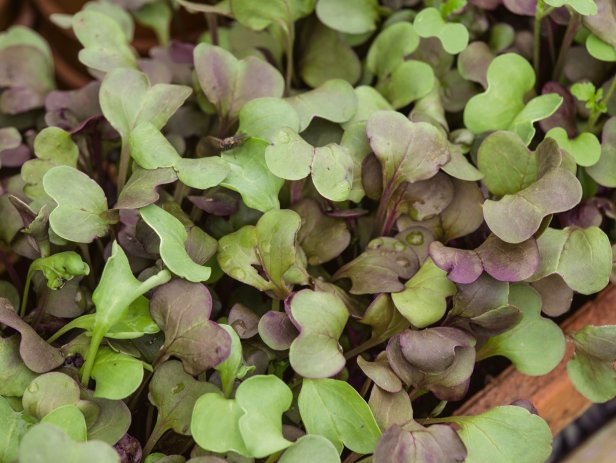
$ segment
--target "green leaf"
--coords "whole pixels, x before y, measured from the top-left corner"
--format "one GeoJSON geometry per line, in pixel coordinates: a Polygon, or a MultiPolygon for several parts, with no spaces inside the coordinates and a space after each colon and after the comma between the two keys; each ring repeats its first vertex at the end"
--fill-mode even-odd
{"type": "Polygon", "coordinates": [[[49,219],[50,226],[57,235],[67,240],[82,243],[90,243],[96,238],[106,235],[110,224],[114,224],[117,220],[108,214],[107,200],[103,191],[97,183],[85,174],[69,166],[57,166],[48,171],[43,178],[43,185],[46,193],[57,203],[57,207],[51,212],[49,219]]]}
{"type": "Polygon", "coordinates": [[[366,59],[366,65],[367,69],[381,78],[394,71],[397,67],[401,65],[405,58],[416,50],[419,44],[420,39],[412,25],[407,22],[399,22],[383,29],[372,43],[368,52],[366,59]]]}
{"type": "Polygon", "coordinates": [[[541,296],[530,286],[518,284],[510,286],[509,304],[519,309],[523,317],[517,325],[501,334],[490,338],[479,351],[478,356],[482,358],[498,355],[504,356],[510,359],[518,371],[527,375],[538,376],[546,374],[555,368],[562,360],[565,350],[565,339],[562,331],[557,324],[550,320],[541,316],[541,296]]]}
{"type": "Polygon", "coordinates": [[[532,280],[538,280],[544,277],[555,273],[561,276],[570,288],[582,294],[592,294],[601,290],[608,284],[612,266],[612,251],[608,236],[598,227],[581,228],[573,227],[567,227],[562,230],[547,228],[537,241],[541,258],[539,267],[532,280]]]}
{"type": "Polygon", "coordinates": [[[570,89],[571,93],[579,100],[583,102],[586,102],[594,98],[596,93],[596,87],[590,82],[579,82],[572,85],[570,89]]]}
{"type": "Polygon", "coordinates": [[[300,332],[299,336],[291,343],[289,354],[289,360],[292,367],[297,373],[306,378],[324,378],[333,376],[340,372],[346,363],[338,340],[344,330],[349,314],[343,302],[335,294],[308,290],[302,290],[293,296],[290,305],[290,314],[300,332]]]}
{"type": "Polygon", "coordinates": [[[79,443],[73,440],[58,428],[50,424],[41,423],[32,427],[24,436],[19,447],[19,461],[31,463],[46,463],[50,461],[56,461],[66,463],[81,463],[85,461],[92,463],[120,463],[120,457],[113,447],[100,441],[94,441],[79,443]]]}
{"type": "Polygon", "coordinates": [[[375,30],[379,17],[378,2],[375,0],[319,0],[316,7],[316,14],[320,21],[330,28],[349,34],[363,34],[375,30]]]}
{"type": "Polygon", "coordinates": [[[165,168],[149,170],[144,169],[134,166],[131,176],[119,195],[118,200],[114,208],[117,209],[139,209],[155,202],[159,199],[159,194],[156,188],[162,184],[168,184],[174,182],[178,179],[176,172],[171,168],[165,168]]]}
{"type": "MultiPolygon", "coordinates": [[[[278,24],[284,27],[296,20],[311,13],[314,8],[315,0],[271,0],[265,4],[256,4],[250,0],[229,0],[230,5],[233,16],[236,20],[247,27],[256,30],[261,30],[273,24],[278,24]]],[[[216,5],[219,9],[223,6],[216,5]]]]}
{"type": "Polygon", "coordinates": [[[36,376],[24,363],[19,354],[19,340],[17,336],[12,336],[5,338],[0,338],[0,396],[10,396],[21,397],[26,388],[36,376]]]}
{"type": "Polygon", "coordinates": [[[315,88],[332,79],[342,79],[353,85],[359,80],[361,73],[361,63],[357,55],[343,35],[316,21],[311,24],[306,36],[301,58],[299,62],[299,72],[302,79],[308,86],[315,88]]]}
{"type": "Polygon", "coordinates": [[[153,169],[169,167],[173,167],[181,158],[174,147],[165,137],[156,126],[149,122],[144,122],[131,130],[128,138],[131,149],[131,156],[139,166],[145,169],[153,169]]]}
{"type": "Polygon", "coordinates": [[[209,102],[213,104],[218,114],[231,121],[235,120],[244,104],[253,99],[265,97],[282,97],[284,89],[284,81],[278,70],[265,61],[252,56],[239,60],[229,52],[222,48],[205,43],[201,43],[194,50],[195,71],[201,87],[209,102]]]}
{"type": "Polygon", "coordinates": [[[413,25],[417,33],[421,37],[437,37],[440,41],[447,52],[451,54],[457,54],[464,50],[468,44],[469,38],[469,32],[463,24],[452,23],[448,23],[444,21],[439,10],[435,8],[425,8],[419,12],[415,18],[413,25]]]}
{"type": "Polygon", "coordinates": [[[253,138],[246,141],[242,146],[223,152],[222,157],[229,164],[230,172],[220,185],[224,187],[239,192],[246,206],[265,212],[274,209],[279,209],[280,205],[278,198],[278,193],[284,184],[284,180],[276,176],[268,169],[265,159],[265,152],[268,145],[265,141],[253,138]]]}
{"type": "Polygon", "coordinates": [[[114,400],[120,400],[129,396],[138,389],[143,379],[143,364],[140,360],[125,354],[120,353],[104,347],[99,350],[92,370],[92,376],[96,381],[96,385],[94,396],[114,400]]]}
{"type": "Polygon", "coordinates": [[[390,75],[380,79],[376,86],[376,88],[391,104],[395,109],[399,109],[427,95],[434,88],[435,80],[434,73],[430,65],[418,60],[410,60],[402,62],[390,75]]]}
{"type": "Polygon", "coordinates": [[[109,122],[121,135],[123,142],[128,143],[130,133],[137,125],[151,123],[158,131],[164,126],[172,115],[177,111],[192,92],[189,87],[162,83],[151,86],[147,76],[136,70],[125,68],[121,68],[108,73],[101,84],[99,94],[100,106],[105,117],[109,122]]]}
{"type": "Polygon", "coordinates": [[[142,282],[133,276],[126,254],[115,240],[112,245],[112,252],[104,268],[98,285],[92,295],[92,300],[96,307],[95,320],[92,332],[92,337],[83,368],[82,382],[86,383],[89,379],[99,346],[108,330],[125,317],[132,302],[140,296],[157,286],[165,283],[171,279],[171,274],[166,270],[162,270],[142,282]]]}
{"type": "Polygon", "coordinates": [[[601,154],[601,144],[595,135],[588,132],[584,132],[580,134],[573,139],[569,139],[566,131],[561,127],[554,127],[547,132],[545,136],[556,140],[560,148],[565,150],[573,156],[577,164],[581,166],[590,166],[594,165],[599,161],[601,154]]]}
{"type": "Polygon", "coordinates": [[[291,180],[298,180],[304,178],[310,173],[316,189],[324,197],[333,201],[343,201],[348,198],[353,184],[353,178],[354,162],[346,148],[334,143],[321,147],[314,148],[292,129],[284,128],[272,138],[272,144],[266,148],[265,157],[267,166],[276,176],[291,180]]]}
{"type": "Polygon", "coordinates": [[[42,418],[41,422],[51,424],[62,430],[72,439],[78,442],[83,442],[87,440],[87,428],[85,419],[83,414],[76,404],[68,404],[55,409],[42,418]]]}
{"type": "Polygon", "coordinates": [[[393,192],[404,182],[412,183],[433,177],[438,171],[440,167],[448,162],[450,158],[449,149],[446,137],[441,131],[429,123],[421,122],[412,122],[398,112],[392,111],[376,111],[369,117],[366,129],[371,146],[382,167],[383,177],[383,184],[393,192]]]}
{"type": "Polygon", "coordinates": [[[292,443],[283,437],[281,416],[291,405],[293,397],[291,391],[285,383],[273,375],[257,375],[246,380],[238,387],[234,400],[225,399],[217,394],[206,394],[197,400],[193,413],[191,428],[193,438],[204,449],[217,452],[234,451],[248,457],[262,458],[289,447],[292,443]]]}
{"type": "Polygon", "coordinates": [[[456,285],[447,278],[447,272],[436,266],[430,257],[428,258],[413,277],[405,283],[405,289],[401,292],[392,294],[392,299],[396,307],[405,318],[418,328],[423,328],[432,324],[441,319],[445,313],[447,304],[447,297],[452,296],[457,292],[456,285]]]}
{"type": "Polygon", "coordinates": [[[152,204],[139,210],[141,217],[156,233],[160,239],[160,254],[163,261],[168,268],[175,274],[193,282],[198,282],[207,280],[211,276],[211,271],[210,267],[199,265],[193,261],[186,251],[185,245],[188,235],[184,226],[180,221],[171,214],[158,206],[152,204]]]}
{"type": "Polygon", "coordinates": [[[545,0],[545,4],[555,7],[569,6],[580,14],[584,16],[593,16],[597,14],[597,6],[594,0],[545,0]]]}
{"type": "Polygon", "coordinates": [[[241,341],[236,331],[230,325],[221,324],[220,327],[224,329],[231,338],[231,345],[230,352],[224,361],[214,367],[216,371],[220,374],[222,388],[224,394],[227,398],[231,396],[236,379],[242,379],[251,369],[244,365],[241,341]]]}
{"type": "Polygon", "coordinates": [[[459,434],[468,452],[465,462],[470,463],[482,463],[496,461],[504,463],[537,462],[543,462],[547,460],[552,451],[551,443],[552,437],[550,429],[545,421],[541,417],[532,414],[524,408],[516,406],[499,406],[479,415],[473,416],[451,417],[446,420],[454,423],[461,427],[459,434]]]}
{"type": "Polygon", "coordinates": [[[301,224],[301,219],[297,213],[289,210],[274,210],[265,213],[259,220],[256,226],[248,225],[235,232],[224,236],[219,242],[218,261],[223,271],[233,278],[263,291],[272,291],[278,299],[283,299],[288,295],[295,280],[294,275],[294,270],[302,270],[305,264],[300,261],[300,256],[298,252],[297,234],[301,224]],[[261,267],[263,276],[259,272],[255,266],[261,267]]]}
{"type": "Polygon", "coordinates": [[[36,418],[41,419],[48,414],[57,408],[67,405],[76,404],[80,398],[80,392],[78,384],[69,376],[63,373],[57,372],[49,372],[35,378],[25,390],[22,399],[22,404],[25,412],[29,415],[36,418]]]}
{"type": "Polygon", "coordinates": [[[516,193],[528,187],[537,180],[538,170],[536,157],[528,149],[522,140],[515,133],[504,131],[498,131],[487,136],[481,144],[477,153],[477,166],[484,176],[483,182],[491,193],[498,196],[516,193]]]}
{"type": "Polygon", "coordinates": [[[246,134],[247,136],[269,140],[282,128],[287,127],[296,132],[299,131],[299,116],[293,107],[286,101],[280,98],[270,97],[265,97],[252,100],[245,104],[240,111],[239,116],[239,124],[238,133],[246,134]]]}
{"type": "Polygon", "coordinates": [[[572,338],[575,345],[575,356],[567,363],[567,370],[569,377],[576,388],[586,397],[594,402],[601,403],[605,402],[616,396],[616,372],[613,363],[616,358],[616,326],[588,326],[572,334],[572,338]]]}
{"type": "Polygon", "coordinates": [[[186,435],[191,435],[190,426],[194,406],[198,398],[205,394],[212,393],[220,393],[214,385],[202,381],[198,381],[184,371],[181,362],[172,360],[164,363],[156,369],[150,383],[148,399],[158,410],[156,421],[152,434],[154,438],[150,437],[147,442],[153,445],[167,430],[172,430],[179,434],[186,435]]]}
{"type": "Polygon", "coordinates": [[[337,449],[340,454],[344,446],[357,453],[364,454],[372,453],[375,445],[381,433],[368,405],[355,389],[347,382],[331,379],[304,379],[298,402],[300,413],[306,429],[309,434],[316,434],[327,438],[337,449]]]}
{"type": "Polygon", "coordinates": [[[524,58],[517,54],[507,53],[496,58],[490,63],[487,73],[488,88],[485,92],[470,98],[464,110],[464,125],[475,134],[498,130],[515,130],[528,145],[534,134],[533,122],[548,117],[558,108],[563,98],[555,94],[547,94],[536,97],[527,104],[523,101],[525,96],[534,87],[535,77],[532,67],[524,58]]]}
{"type": "Polygon", "coordinates": [[[331,442],[322,436],[316,435],[305,435],[300,438],[290,447],[284,452],[278,461],[280,463],[304,463],[308,461],[317,461],[320,463],[340,463],[340,457],[337,450],[331,442]]]}
{"type": "Polygon", "coordinates": [[[137,22],[153,30],[156,34],[159,43],[163,46],[167,46],[170,39],[170,26],[173,15],[173,12],[169,5],[163,1],[155,1],[146,4],[137,10],[132,12],[137,22]]]}
{"type": "Polygon", "coordinates": [[[72,28],[77,38],[84,48],[79,53],[79,60],[87,67],[104,72],[109,72],[118,68],[137,68],[137,55],[128,43],[132,40],[132,36],[127,36],[121,25],[116,18],[101,11],[95,11],[91,9],[85,9],[72,16],[72,28]]]}
{"type": "Polygon", "coordinates": [[[597,36],[591,33],[586,40],[586,48],[589,54],[593,57],[601,61],[610,62],[616,62],[616,49],[610,44],[602,40],[597,36]]]}
{"type": "Polygon", "coordinates": [[[0,396],[0,428],[4,431],[0,435],[0,461],[5,462],[11,462],[15,461],[18,455],[19,444],[22,439],[32,424],[31,422],[27,420],[24,413],[14,411],[6,398],[0,396]]]}
{"type": "Polygon", "coordinates": [[[298,114],[300,119],[300,132],[304,131],[310,124],[315,117],[338,123],[343,123],[349,121],[354,115],[357,109],[357,97],[352,87],[347,81],[340,79],[332,79],[325,82],[317,88],[285,99],[294,108],[298,114]]]}
{"type": "Polygon", "coordinates": [[[232,451],[244,456],[251,456],[242,438],[239,426],[239,420],[245,413],[235,400],[227,399],[215,393],[209,393],[202,396],[196,401],[193,411],[191,423],[191,433],[196,443],[204,449],[221,453],[232,451]]]}

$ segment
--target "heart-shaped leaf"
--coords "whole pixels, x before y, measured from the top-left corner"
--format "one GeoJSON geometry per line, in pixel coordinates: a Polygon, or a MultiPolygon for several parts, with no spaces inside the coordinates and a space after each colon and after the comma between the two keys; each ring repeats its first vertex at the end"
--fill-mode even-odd
{"type": "Polygon", "coordinates": [[[79,386],[75,380],[66,374],[58,372],[50,372],[37,377],[30,384],[24,392],[22,399],[22,404],[24,409],[27,414],[38,419],[41,419],[57,408],[67,405],[76,404],[80,398],[80,391],[79,386]]]}
{"type": "Polygon", "coordinates": [[[50,424],[43,423],[34,426],[24,435],[19,448],[19,461],[35,463],[45,463],[49,461],[61,461],[67,463],[79,463],[85,461],[93,463],[120,463],[120,457],[113,447],[100,441],[93,441],[80,443],[76,442],[55,426],[50,424]]]}
{"type": "Polygon", "coordinates": [[[105,117],[109,122],[120,134],[124,143],[128,143],[129,135],[135,127],[141,124],[150,123],[159,130],[164,126],[172,115],[177,111],[192,92],[191,88],[184,86],[159,83],[152,86],[146,75],[133,69],[124,68],[114,70],[106,75],[101,85],[99,93],[100,106],[105,117]]]}
{"type": "Polygon", "coordinates": [[[341,452],[344,446],[355,452],[362,454],[371,453],[381,433],[368,405],[355,389],[346,382],[333,379],[304,379],[298,400],[299,410],[307,432],[325,437],[341,452]]]}
{"type": "Polygon", "coordinates": [[[354,115],[357,109],[357,98],[352,86],[346,81],[339,79],[330,79],[317,88],[285,99],[296,111],[300,119],[300,132],[303,132],[310,124],[315,117],[338,123],[343,123],[349,121],[354,115]]]}
{"type": "Polygon", "coordinates": [[[346,364],[338,339],[344,330],[349,314],[343,302],[334,294],[309,290],[302,290],[293,296],[288,311],[291,318],[301,334],[291,343],[289,354],[289,360],[295,372],[307,378],[324,378],[336,375],[346,364]]]}
{"type": "Polygon", "coordinates": [[[544,217],[554,213],[566,211],[578,204],[582,196],[582,188],[576,177],[566,168],[562,165],[563,161],[558,150],[546,149],[542,156],[539,165],[538,179],[528,187],[514,194],[507,194],[497,201],[491,200],[485,200],[483,207],[483,213],[486,222],[494,234],[504,241],[511,243],[519,243],[528,239],[538,230],[544,217]],[[549,195],[548,191],[560,191],[559,196],[549,195]]]}
{"type": "Polygon", "coordinates": [[[267,166],[276,176],[291,180],[298,180],[304,178],[310,173],[316,189],[323,196],[333,201],[343,201],[347,199],[352,188],[354,163],[348,151],[342,146],[332,143],[325,146],[316,148],[307,143],[296,132],[288,128],[282,128],[272,139],[272,144],[266,148],[265,157],[267,166]]]}
{"type": "Polygon", "coordinates": [[[518,324],[509,330],[488,340],[480,350],[478,354],[479,359],[497,355],[501,355],[510,359],[518,370],[527,375],[538,376],[546,374],[557,366],[562,359],[565,351],[565,339],[561,329],[552,321],[541,316],[541,297],[532,287],[524,285],[512,285],[510,288],[509,303],[522,311],[522,319],[518,324]]]}
{"type": "Polygon", "coordinates": [[[477,154],[477,166],[484,176],[483,182],[491,193],[498,196],[516,193],[530,186],[537,178],[537,159],[529,150],[519,136],[512,132],[502,131],[497,131],[486,137],[479,147],[477,154]]]}
{"type": "Polygon", "coordinates": [[[446,306],[446,298],[455,294],[457,290],[455,285],[447,277],[447,273],[435,265],[432,259],[428,259],[422,265],[414,276],[406,282],[405,289],[401,292],[392,294],[392,299],[396,307],[405,318],[418,328],[423,328],[436,322],[445,314],[446,306]]]}
{"type": "Polygon", "coordinates": [[[525,94],[533,88],[535,83],[535,76],[531,65],[519,55],[512,53],[508,53],[499,56],[492,61],[488,69],[487,76],[488,87],[486,91],[471,98],[464,109],[464,123],[468,129],[477,134],[489,131],[502,130],[511,130],[516,132],[526,144],[530,143],[535,133],[533,122],[549,117],[556,111],[562,102],[562,97],[557,94],[548,94],[539,96],[525,104],[524,99],[525,94]]]}
{"type": "Polygon", "coordinates": [[[441,166],[447,163],[450,158],[448,143],[442,132],[432,125],[424,122],[414,123],[405,118],[402,114],[392,111],[376,111],[369,117],[366,129],[371,146],[382,167],[383,177],[383,185],[393,191],[404,182],[412,183],[430,178],[436,174],[441,166]]]}
{"type": "Polygon", "coordinates": [[[185,372],[180,362],[171,360],[164,363],[156,369],[150,383],[148,396],[150,401],[158,410],[155,426],[148,441],[148,446],[146,450],[150,449],[165,432],[171,429],[180,435],[191,435],[190,427],[194,405],[198,398],[209,393],[219,393],[218,389],[210,383],[195,380],[192,376],[185,372]]]}
{"type": "Polygon", "coordinates": [[[399,292],[403,290],[404,286],[400,279],[408,279],[412,277],[420,266],[417,256],[412,249],[396,238],[383,237],[374,239],[368,243],[366,250],[355,259],[338,269],[334,276],[334,280],[345,278],[351,279],[352,285],[350,292],[354,294],[374,294],[382,292],[399,292]]]}
{"type": "Polygon", "coordinates": [[[160,239],[160,254],[166,266],[175,274],[193,282],[198,282],[207,280],[211,274],[211,268],[199,265],[193,261],[186,251],[185,244],[188,237],[187,231],[182,223],[170,213],[155,205],[152,204],[139,210],[141,217],[156,233],[160,239]]]}
{"type": "Polygon", "coordinates": [[[194,50],[195,69],[200,85],[208,100],[215,106],[217,113],[231,121],[236,119],[243,105],[253,99],[265,97],[282,97],[284,89],[284,81],[278,70],[266,62],[252,56],[239,60],[230,53],[222,48],[205,43],[201,43],[194,50]]]}
{"type": "Polygon", "coordinates": [[[549,426],[541,417],[532,414],[524,408],[516,406],[500,406],[476,416],[450,417],[446,420],[455,423],[461,427],[459,434],[468,451],[468,455],[465,461],[469,463],[481,463],[489,461],[517,462],[522,461],[545,461],[552,452],[552,437],[549,426]]]}
{"type": "Polygon", "coordinates": [[[552,274],[559,274],[571,289],[582,294],[592,294],[598,292],[608,284],[612,266],[612,251],[609,240],[603,231],[597,227],[582,228],[572,227],[567,227],[562,230],[548,228],[537,241],[541,258],[539,268],[533,277],[535,281],[552,274]]]}
{"type": "Polygon", "coordinates": [[[457,54],[464,50],[468,44],[469,38],[469,32],[463,24],[449,23],[445,22],[439,11],[435,8],[425,8],[418,13],[414,20],[413,26],[420,37],[437,37],[440,41],[447,52],[451,54],[457,54]]]}
{"type": "Polygon", "coordinates": [[[212,299],[207,287],[199,283],[190,283],[183,280],[176,279],[158,288],[155,292],[151,302],[150,308],[153,318],[165,333],[165,341],[159,353],[157,362],[162,362],[171,356],[175,356],[182,360],[185,370],[192,375],[197,375],[219,364],[229,356],[231,349],[231,340],[227,333],[218,324],[209,320],[212,308],[212,299]]]}
{"type": "Polygon", "coordinates": [[[601,154],[601,144],[594,134],[587,132],[582,133],[573,139],[569,139],[566,130],[560,127],[556,127],[548,131],[546,137],[556,140],[560,148],[565,150],[573,156],[578,165],[587,167],[595,164],[599,161],[601,154]]]}
{"type": "Polygon", "coordinates": [[[232,450],[247,457],[262,458],[289,447],[292,443],[283,437],[281,416],[291,405],[293,396],[286,384],[273,375],[257,375],[246,380],[238,387],[234,400],[226,399],[217,394],[208,393],[198,399],[193,410],[191,429],[194,440],[204,449],[217,452],[225,452],[232,450]]]}
{"type": "Polygon", "coordinates": [[[303,274],[305,265],[301,261],[301,255],[298,251],[297,234],[301,224],[301,219],[297,213],[289,210],[274,210],[266,213],[259,219],[256,226],[248,225],[233,233],[224,236],[219,242],[218,261],[223,271],[233,278],[243,282],[263,291],[272,291],[277,298],[284,299],[289,293],[293,284],[306,280],[303,275],[298,282],[296,277],[303,274]]]}
{"type": "Polygon", "coordinates": [[[48,197],[43,188],[43,177],[52,167],[63,165],[72,167],[76,167],[79,154],[79,150],[77,145],[72,139],[69,133],[57,127],[47,127],[38,133],[34,141],[34,152],[37,158],[32,160],[26,161],[22,167],[21,175],[25,183],[24,192],[30,199],[48,202],[48,197]]]}
{"type": "Polygon", "coordinates": [[[96,381],[96,385],[94,396],[107,399],[116,400],[120,400],[129,396],[138,389],[143,379],[143,362],[131,356],[117,352],[103,346],[98,352],[92,370],[91,375],[96,381]]]}
{"type": "Polygon", "coordinates": [[[43,185],[46,193],[57,203],[57,207],[52,211],[49,217],[50,225],[57,235],[67,240],[82,243],[90,243],[96,238],[106,235],[109,225],[118,222],[116,218],[108,212],[107,200],[103,191],[98,184],[85,174],[69,166],[57,166],[48,171],[43,178],[43,185]]]}
{"type": "Polygon", "coordinates": [[[280,190],[284,184],[284,180],[274,175],[266,165],[265,154],[268,143],[258,139],[249,139],[240,147],[226,151],[222,154],[222,158],[229,164],[230,171],[226,178],[221,182],[221,186],[240,193],[246,206],[265,212],[280,207],[278,196],[280,190]]]}
{"type": "Polygon", "coordinates": [[[616,358],[616,331],[615,326],[588,326],[571,334],[575,345],[575,356],[567,363],[567,371],[570,379],[577,389],[585,396],[594,402],[602,403],[612,399],[616,394],[616,372],[613,363],[616,358]]]}

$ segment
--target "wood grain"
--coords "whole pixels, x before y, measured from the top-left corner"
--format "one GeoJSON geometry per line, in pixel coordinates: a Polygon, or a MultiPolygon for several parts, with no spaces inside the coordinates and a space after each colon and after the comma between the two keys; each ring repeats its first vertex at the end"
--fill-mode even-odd
{"type": "MultiPolygon", "coordinates": [[[[553,371],[544,376],[534,377],[521,374],[511,366],[498,376],[483,389],[468,400],[456,411],[454,415],[475,415],[499,405],[507,405],[516,400],[523,399],[530,400],[536,408],[540,416],[546,420],[555,436],[593,404],[576,390],[567,375],[566,364],[573,354],[573,344],[568,343],[564,359],[553,371]]],[[[611,285],[595,299],[587,303],[561,325],[565,333],[576,330],[588,325],[616,324],[616,286],[611,285]]]]}

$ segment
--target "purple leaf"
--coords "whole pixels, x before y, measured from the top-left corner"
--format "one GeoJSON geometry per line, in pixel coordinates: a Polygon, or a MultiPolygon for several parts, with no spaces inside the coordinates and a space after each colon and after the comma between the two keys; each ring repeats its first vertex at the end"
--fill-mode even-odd
{"type": "Polygon", "coordinates": [[[150,309],[152,316],[155,321],[165,333],[165,342],[161,349],[158,359],[159,363],[172,356],[176,356],[181,360],[187,373],[197,375],[219,364],[229,356],[231,348],[231,339],[228,333],[216,323],[209,320],[212,308],[212,301],[211,296],[206,286],[200,283],[191,283],[184,280],[176,279],[158,288],[155,292],[150,303],[150,309]]]}
{"type": "Polygon", "coordinates": [[[284,312],[269,311],[263,315],[259,321],[258,328],[259,334],[266,345],[274,350],[288,350],[293,340],[297,337],[299,333],[297,329],[291,321],[288,315],[284,312]]]}

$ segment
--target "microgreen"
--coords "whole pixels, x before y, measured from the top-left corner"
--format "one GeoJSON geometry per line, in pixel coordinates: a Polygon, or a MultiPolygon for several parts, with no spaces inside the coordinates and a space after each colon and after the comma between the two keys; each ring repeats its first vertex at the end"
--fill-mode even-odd
{"type": "Polygon", "coordinates": [[[555,321],[616,280],[613,268],[616,167],[616,16],[609,0],[461,0],[425,1],[329,0],[119,1],[93,0],[80,10],[55,14],[40,32],[59,26],[75,36],[80,52],[51,48],[40,34],[20,25],[0,34],[0,425],[0,462],[82,461],[303,463],[308,462],[543,462],[551,456],[551,432],[543,417],[504,402],[471,417],[454,411],[508,363],[524,375],[541,376],[562,368],[568,341],[575,351],[565,367],[574,386],[591,401],[606,402],[616,396],[614,326],[578,326],[566,334],[555,321]],[[94,80],[80,89],[56,90],[54,57],[62,89],[71,83],[61,70],[79,59],[94,80]]]}

